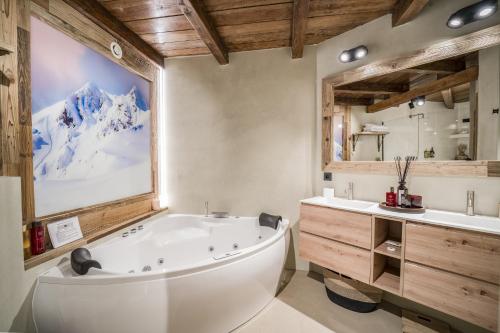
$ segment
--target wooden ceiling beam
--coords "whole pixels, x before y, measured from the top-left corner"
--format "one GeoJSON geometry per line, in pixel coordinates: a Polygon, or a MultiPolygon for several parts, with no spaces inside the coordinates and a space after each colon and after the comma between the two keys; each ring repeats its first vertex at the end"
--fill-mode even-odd
{"type": "Polygon", "coordinates": [[[421,96],[426,96],[438,92],[469,82],[477,80],[478,76],[478,67],[471,67],[458,73],[452,74],[441,79],[420,85],[417,87],[407,92],[393,96],[388,99],[369,106],[367,108],[367,113],[373,113],[408,102],[414,98],[421,96]]]}
{"type": "Polygon", "coordinates": [[[372,97],[366,98],[368,97],[353,97],[335,96],[334,99],[334,104],[337,105],[350,105],[365,106],[369,106],[373,104],[374,102],[374,98],[372,97]]]}
{"type": "Polygon", "coordinates": [[[395,7],[393,11],[392,18],[392,23],[393,27],[399,26],[412,20],[417,17],[430,0],[399,0],[395,7]]]}
{"type": "Polygon", "coordinates": [[[449,89],[442,90],[441,93],[445,106],[449,109],[454,109],[454,97],[451,88],[447,88],[449,89]]]}
{"type": "Polygon", "coordinates": [[[158,52],[124,24],[115,17],[101,4],[96,0],[62,0],[66,3],[82,14],[96,24],[117,38],[124,39],[136,48],[142,53],[157,64],[162,67],[164,66],[164,56],[158,52]]]}
{"type": "Polygon", "coordinates": [[[219,63],[220,65],[229,64],[228,52],[219,35],[201,0],[178,0],[178,6],[196,31],[219,63]]]}
{"type": "Polygon", "coordinates": [[[292,39],[291,43],[292,47],[292,58],[302,58],[303,54],[304,44],[308,13],[309,13],[309,0],[294,0],[293,8],[292,31],[292,39]]]}
{"type": "Polygon", "coordinates": [[[409,90],[409,84],[380,83],[362,82],[357,82],[349,85],[341,86],[335,88],[335,93],[356,94],[354,93],[363,94],[384,95],[388,95],[405,92],[409,90]]]}

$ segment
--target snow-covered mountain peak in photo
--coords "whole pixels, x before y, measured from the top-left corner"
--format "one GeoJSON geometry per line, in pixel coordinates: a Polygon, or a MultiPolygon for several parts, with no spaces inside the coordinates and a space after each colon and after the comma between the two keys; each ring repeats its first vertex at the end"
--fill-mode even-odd
{"type": "Polygon", "coordinates": [[[88,82],[65,99],[33,114],[33,137],[34,175],[36,180],[83,180],[111,174],[118,170],[142,163],[149,163],[149,121],[150,111],[141,109],[138,105],[137,89],[133,87],[126,95],[113,95],[101,89],[94,83],[88,82]]]}

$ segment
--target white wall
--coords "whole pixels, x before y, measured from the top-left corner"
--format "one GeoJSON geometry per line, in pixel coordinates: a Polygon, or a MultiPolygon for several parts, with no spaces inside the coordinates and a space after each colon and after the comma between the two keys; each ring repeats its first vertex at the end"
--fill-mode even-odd
{"type": "Polygon", "coordinates": [[[497,154],[498,148],[497,146],[500,139],[500,133],[498,129],[500,114],[493,114],[493,109],[499,109],[500,87],[500,46],[479,51],[479,62],[478,97],[478,159],[487,160],[491,160],[500,159],[500,155],[497,154]]]}
{"type": "MultiPolygon", "coordinates": [[[[317,108],[316,155],[314,170],[316,171],[314,193],[320,195],[324,186],[336,186],[336,193],[342,196],[349,181],[353,181],[355,185],[355,198],[370,200],[382,200],[385,191],[396,183],[396,176],[386,176],[343,174],[335,174],[333,182],[323,182],[321,167],[321,80],[325,77],[378,60],[391,58],[458,36],[500,23],[500,14],[480,22],[476,22],[458,30],[454,30],[446,28],[446,21],[450,14],[465,6],[477,2],[473,0],[456,0],[452,1],[431,1],[418,18],[411,22],[392,29],[390,14],[329,40],[319,45],[317,51],[316,104],[317,108]],[[361,61],[348,64],[342,64],[338,62],[337,57],[342,50],[351,48],[364,43],[369,49],[369,55],[361,61]]],[[[478,213],[490,215],[498,215],[497,205],[500,201],[500,179],[417,177],[411,177],[409,191],[422,194],[427,205],[434,208],[464,211],[466,191],[471,188],[477,192],[476,209],[478,213]],[[446,200],[441,199],[446,196],[446,200]]]]}
{"type": "MultiPolygon", "coordinates": [[[[457,140],[448,137],[456,132],[458,110],[448,110],[442,102],[432,102],[428,101],[423,105],[412,110],[406,103],[374,113],[366,113],[366,107],[352,107],[351,112],[351,133],[360,132],[363,125],[369,123],[381,125],[383,123],[388,128],[389,134],[384,137],[384,161],[391,161],[397,156],[403,156],[411,155],[418,156],[419,160],[425,160],[424,151],[434,148],[435,156],[432,160],[454,160],[457,153],[457,140]],[[425,115],[423,119],[416,117],[409,119],[410,115],[421,114],[425,115]]],[[[377,148],[377,136],[361,136],[357,142],[355,151],[351,155],[351,161],[372,161],[382,157],[377,148]]]]}
{"type": "Polygon", "coordinates": [[[28,271],[24,271],[24,264],[22,242],[22,226],[21,201],[20,178],[8,177],[0,177],[0,242],[1,246],[0,253],[0,332],[6,331],[23,332],[32,332],[33,328],[31,318],[31,297],[35,281],[37,275],[46,270],[55,263],[57,259],[35,268],[28,271]]]}
{"type": "Polygon", "coordinates": [[[288,48],[230,54],[230,65],[219,66],[211,56],[166,60],[167,85],[166,83],[168,154],[168,205],[172,212],[204,213],[204,202],[209,201],[210,211],[228,211],[232,214],[254,216],[263,211],[288,217],[294,225],[298,220],[299,200],[312,195],[312,169],[311,164],[314,154],[315,98],[315,47],[306,47],[303,59],[292,60],[288,48]]]}

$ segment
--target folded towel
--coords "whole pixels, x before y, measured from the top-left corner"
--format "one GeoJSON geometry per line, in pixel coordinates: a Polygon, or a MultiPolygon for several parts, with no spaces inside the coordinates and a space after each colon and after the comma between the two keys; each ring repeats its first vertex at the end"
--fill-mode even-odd
{"type": "Polygon", "coordinates": [[[282,217],[280,216],[276,216],[264,213],[261,213],[259,217],[259,222],[260,226],[265,226],[270,227],[274,229],[277,229],[278,226],[280,221],[282,220],[282,217]]]}
{"type": "Polygon", "coordinates": [[[386,132],[390,129],[386,126],[382,125],[369,124],[365,124],[363,127],[363,131],[368,132],[386,132]]]}

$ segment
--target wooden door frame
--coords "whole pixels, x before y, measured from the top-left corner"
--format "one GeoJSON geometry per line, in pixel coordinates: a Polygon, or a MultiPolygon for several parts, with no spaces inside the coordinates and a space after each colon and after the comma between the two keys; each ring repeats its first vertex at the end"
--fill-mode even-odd
{"type": "MultiPolygon", "coordinates": [[[[334,95],[335,87],[392,73],[405,69],[481,50],[490,47],[500,45],[500,24],[491,27],[429,46],[392,59],[376,61],[366,65],[334,75],[323,78],[322,83],[322,170],[326,171],[352,173],[395,174],[394,163],[390,161],[385,162],[355,161],[337,162],[333,161],[333,148],[332,144],[333,134],[332,120],[334,109],[334,95]]],[[[412,171],[412,175],[494,177],[500,177],[500,161],[417,161],[412,171]]]]}

